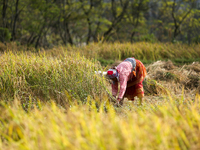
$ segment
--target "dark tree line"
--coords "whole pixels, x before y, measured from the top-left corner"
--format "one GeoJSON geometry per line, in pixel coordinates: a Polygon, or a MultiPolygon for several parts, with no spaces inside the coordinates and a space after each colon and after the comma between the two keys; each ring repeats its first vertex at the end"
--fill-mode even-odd
{"type": "Polygon", "coordinates": [[[3,42],[15,41],[23,45],[34,46],[35,48],[42,47],[49,47],[60,44],[69,45],[89,44],[91,42],[108,42],[113,42],[117,41],[124,42],[130,42],[145,41],[154,42],[158,41],[163,42],[174,42],[179,41],[185,43],[200,42],[200,0],[0,0],[0,9],[1,13],[0,18],[0,41],[3,42]]]}

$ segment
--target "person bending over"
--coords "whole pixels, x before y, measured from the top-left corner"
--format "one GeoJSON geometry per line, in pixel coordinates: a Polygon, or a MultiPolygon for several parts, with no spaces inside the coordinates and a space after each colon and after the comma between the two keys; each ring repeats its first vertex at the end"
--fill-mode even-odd
{"type": "Polygon", "coordinates": [[[142,103],[142,99],[144,96],[143,84],[142,83],[147,73],[146,74],[146,69],[142,62],[132,57],[126,59],[118,65],[112,68],[107,71],[107,76],[113,81],[112,84],[112,94],[116,99],[117,97],[117,105],[123,105],[123,102],[124,98],[128,98],[130,100],[134,101],[134,97],[136,96],[138,97],[140,101],[140,106],[142,103]],[[118,82],[120,85],[120,89],[118,94],[118,92],[118,82]]]}

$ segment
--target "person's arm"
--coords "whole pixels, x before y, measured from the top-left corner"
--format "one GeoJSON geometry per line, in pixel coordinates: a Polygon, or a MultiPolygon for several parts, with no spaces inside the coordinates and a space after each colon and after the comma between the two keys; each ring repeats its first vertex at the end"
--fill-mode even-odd
{"type": "Polygon", "coordinates": [[[142,81],[143,81],[144,77],[143,79],[143,76],[141,76],[140,79],[135,81],[136,82],[131,82],[127,84],[127,87],[130,87],[139,83],[142,81]]]}
{"type": "Polygon", "coordinates": [[[124,74],[120,74],[119,77],[120,85],[120,89],[118,97],[118,99],[122,99],[123,98],[127,87],[128,75],[124,74]]]}

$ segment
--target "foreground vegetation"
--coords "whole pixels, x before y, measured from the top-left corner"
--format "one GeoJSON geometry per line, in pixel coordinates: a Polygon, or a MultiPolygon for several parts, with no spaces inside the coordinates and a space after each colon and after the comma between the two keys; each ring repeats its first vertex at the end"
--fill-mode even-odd
{"type": "Polygon", "coordinates": [[[108,81],[103,77],[95,74],[94,71],[100,70],[105,71],[109,66],[111,62],[133,56],[139,59],[149,61],[156,61],[160,59],[169,59],[192,60],[200,58],[200,52],[199,45],[194,45],[190,46],[175,44],[156,44],[142,43],[132,44],[128,43],[124,44],[117,43],[111,44],[91,44],[85,47],[59,47],[45,51],[43,50],[37,51],[33,49],[28,51],[23,47],[17,46],[13,43],[8,43],[6,47],[0,46],[3,52],[0,57],[0,98],[1,102],[0,109],[0,149],[70,149],[199,149],[200,119],[199,120],[200,106],[200,98],[198,88],[200,89],[200,82],[198,62],[193,65],[176,68],[168,61],[166,67],[164,63],[159,61],[156,63],[147,67],[148,75],[147,81],[145,81],[145,89],[146,95],[142,106],[138,106],[137,100],[133,103],[126,101],[123,107],[119,107],[115,108],[110,101],[110,86],[108,81]],[[101,64],[98,60],[102,60],[101,64]]]}
{"type": "MultiPolygon", "coordinates": [[[[151,104],[145,103],[140,108],[136,105],[127,104],[123,109],[114,107],[105,101],[101,103],[101,107],[97,110],[94,101],[90,104],[77,105],[75,100],[73,105],[66,110],[59,108],[53,102],[46,106],[42,105],[39,111],[36,107],[27,114],[15,100],[14,106],[2,106],[0,115],[1,119],[0,131],[1,137],[0,144],[0,148],[5,150],[8,149],[35,149],[33,150],[42,149],[81,149],[114,149],[112,150],[122,149],[199,149],[200,119],[199,120],[200,106],[200,97],[196,96],[195,102],[188,99],[179,99],[177,102],[173,99],[167,99],[163,100],[162,104],[151,104]],[[105,106],[107,111],[105,113],[105,106]]],[[[92,99],[88,99],[89,102],[92,99]]]]}

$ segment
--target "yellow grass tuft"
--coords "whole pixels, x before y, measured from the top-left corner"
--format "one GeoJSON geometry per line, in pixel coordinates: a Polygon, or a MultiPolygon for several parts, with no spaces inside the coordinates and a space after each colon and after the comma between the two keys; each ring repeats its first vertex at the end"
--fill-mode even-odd
{"type": "Polygon", "coordinates": [[[199,116],[200,96],[196,95],[195,102],[188,99],[183,102],[178,104],[172,99],[165,99],[165,102],[161,105],[150,105],[145,103],[142,107],[131,106],[131,109],[127,109],[115,108],[105,101],[101,103],[99,110],[95,106],[94,100],[90,103],[83,104],[79,105],[75,104],[70,106],[67,110],[62,109],[56,106],[54,102],[42,106],[41,110],[35,109],[28,113],[26,113],[19,104],[15,103],[15,105],[10,107],[6,105],[2,105],[1,110],[1,122],[2,122],[0,130],[1,137],[0,144],[0,149],[78,149],[157,149],[196,149],[200,148],[199,141],[199,133],[200,121],[199,116]]]}

